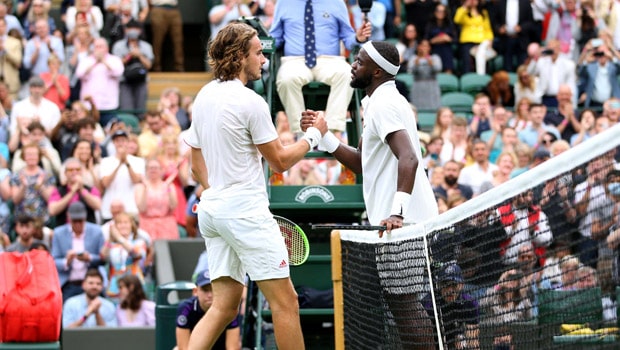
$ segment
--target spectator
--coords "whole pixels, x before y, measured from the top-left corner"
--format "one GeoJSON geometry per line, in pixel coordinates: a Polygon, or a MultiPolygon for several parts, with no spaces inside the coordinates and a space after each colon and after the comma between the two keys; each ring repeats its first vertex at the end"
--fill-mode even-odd
{"type": "MultiPolygon", "coordinates": [[[[462,63],[462,73],[468,73],[472,71],[471,56],[470,52],[476,45],[480,49],[486,50],[486,48],[490,48],[490,43],[494,38],[489,14],[482,1],[476,0],[465,0],[460,8],[458,8],[454,16],[454,23],[459,26],[460,32],[459,45],[460,59],[462,63]]],[[[476,70],[479,74],[484,73],[477,69],[476,70]]],[[[479,62],[475,63],[478,67],[479,62]]]]}
{"type": "Polygon", "coordinates": [[[35,220],[32,216],[22,215],[15,218],[15,231],[17,235],[17,239],[10,245],[6,249],[7,252],[18,252],[23,253],[29,251],[34,243],[41,243],[41,241],[34,238],[35,226],[35,220]]]}
{"type": "MultiPolygon", "coordinates": [[[[110,207],[110,211],[113,218],[120,214],[126,214],[124,207],[123,201],[119,199],[112,200],[110,207]]],[[[145,242],[149,253],[151,253],[152,241],[148,233],[140,228],[137,228],[137,237],[145,242]]],[[[110,231],[112,227],[116,225],[115,220],[111,220],[101,225],[101,227],[105,242],[106,241],[110,241],[110,231]]],[[[130,220],[131,218],[133,224],[132,227],[138,225],[136,219],[133,215],[130,215],[130,220]]],[[[143,264],[146,265],[147,261],[143,264]]]]}
{"type": "Polygon", "coordinates": [[[560,289],[562,284],[562,272],[560,266],[563,259],[571,254],[570,243],[564,240],[554,240],[547,251],[548,255],[545,260],[545,263],[541,270],[540,283],[540,289],[560,289]]]}
{"type": "Polygon", "coordinates": [[[162,168],[163,177],[167,183],[171,183],[174,187],[177,200],[177,205],[174,211],[174,215],[179,226],[186,227],[186,218],[185,213],[187,205],[187,199],[184,190],[189,183],[190,172],[189,163],[189,158],[180,154],[179,150],[178,139],[175,134],[167,133],[162,136],[160,148],[156,154],[162,168]]]}
{"type": "Polygon", "coordinates": [[[449,160],[443,164],[443,182],[440,186],[434,187],[434,191],[446,198],[450,198],[454,194],[459,194],[467,200],[471,199],[473,196],[473,192],[471,186],[458,183],[459,178],[462,168],[462,164],[454,160],[449,160]]]}
{"type": "Polygon", "coordinates": [[[503,53],[503,65],[504,71],[514,72],[515,62],[517,66],[521,64],[525,61],[527,54],[527,48],[535,28],[531,2],[527,0],[520,0],[515,3],[510,2],[507,0],[502,0],[495,4],[494,25],[494,29],[498,37],[499,51],[503,53]]]}
{"type": "MultiPolygon", "coordinates": [[[[6,233],[10,232],[13,223],[11,222],[13,215],[9,206],[9,200],[12,198],[10,182],[11,176],[11,171],[6,166],[0,166],[0,232],[6,233]]],[[[2,237],[0,237],[0,246],[2,243],[2,237]]]]}
{"type": "Polygon", "coordinates": [[[431,55],[431,46],[429,41],[423,39],[418,43],[416,56],[412,57],[408,63],[407,71],[413,75],[415,83],[412,87],[410,92],[409,101],[419,109],[428,110],[436,110],[441,105],[441,91],[436,76],[442,70],[440,57],[437,55],[431,55]]]}
{"type": "Polygon", "coordinates": [[[74,34],[71,42],[68,42],[67,53],[67,57],[70,57],[68,63],[71,92],[71,101],[79,100],[80,98],[81,83],[79,78],[76,74],[76,70],[80,62],[89,56],[93,49],[93,42],[94,40],[87,26],[80,26],[75,29],[75,34],[74,34]]]}
{"type": "Polygon", "coordinates": [[[118,279],[120,305],[119,303],[116,308],[116,314],[117,322],[119,327],[138,327],[155,326],[155,303],[147,299],[141,281],[135,275],[124,275],[118,279]]]}
{"type": "Polygon", "coordinates": [[[429,1],[403,0],[401,6],[404,5],[406,17],[406,23],[414,25],[420,38],[426,38],[426,32],[425,32],[428,20],[432,17],[433,11],[440,2],[436,0],[429,1]]]}
{"type": "Polygon", "coordinates": [[[177,126],[182,130],[186,130],[189,126],[191,122],[188,112],[181,104],[182,98],[179,88],[175,87],[171,87],[163,90],[160,96],[160,100],[158,104],[158,109],[161,113],[166,123],[164,124],[171,126],[177,126]]]}
{"type": "Polygon", "coordinates": [[[33,76],[29,81],[29,86],[30,96],[16,103],[11,111],[11,121],[10,130],[11,136],[8,144],[11,151],[15,152],[21,143],[26,142],[28,133],[27,127],[33,121],[39,121],[45,128],[45,134],[51,137],[51,132],[60,120],[60,111],[57,105],[43,97],[45,89],[45,82],[38,76],[33,76]]]}
{"type": "Polygon", "coordinates": [[[489,162],[489,150],[486,142],[479,140],[473,141],[472,152],[475,163],[471,165],[464,167],[460,173],[458,183],[470,186],[473,192],[473,197],[481,193],[481,185],[485,182],[492,182],[493,173],[498,170],[497,165],[489,162]]]}
{"type": "MultiPolygon", "coordinates": [[[[3,53],[2,59],[0,61],[2,75],[2,79],[6,86],[12,99],[16,98],[21,86],[21,83],[19,75],[19,69],[22,64],[23,55],[22,48],[22,43],[16,38],[7,35],[8,31],[8,25],[6,17],[2,19],[0,16],[0,36],[3,40],[0,40],[0,48],[3,53]]],[[[10,110],[11,108],[3,103],[3,107],[7,110],[10,110]]],[[[0,13],[2,8],[4,4],[0,2],[0,13]]]]}
{"type": "Polygon", "coordinates": [[[562,140],[563,139],[569,142],[573,134],[580,132],[580,120],[576,117],[577,112],[573,104],[573,92],[569,85],[563,84],[559,86],[556,98],[557,102],[557,109],[552,109],[545,115],[544,124],[553,125],[560,132],[562,140]]]}
{"type": "Polygon", "coordinates": [[[557,129],[553,126],[544,124],[544,119],[546,108],[543,104],[530,104],[530,126],[518,132],[518,136],[520,141],[535,149],[542,143],[542,140],[547,131],[555,134],[556,138],[560,138],[560,135],[557,129]]]}
{"type": "Polygon", "coordinates": [[[509,112],[504,107],[498,106],[493,111],[493,116],[490,124],[491,128],[481,133],[480,139],[486,142],[490,150],[489,161],[495,163],[496,159],[503,148],[503,131],[507,127],[509,116],[509,112]]]}
{"type": "Polygon", "coordinates": [[[534,152],[526,143],[519,142],[515,145],[514,150],[515,154],[517,157],[518,164],[511,174],[511,178],[515,177],[523,173],[529,169],[531,164],[533,160],[533,156],[534,152]]]}
{"type": "Polygon", "coordinates": [[[522,130],[530,126],[529,109],[533,102],[527,97],[522,98],[517,100],[514,116],[508,120],[508,126],[513,128],[517,132],[522,130]]]}
{"type": "MultiPolygon", "coordinates": [[[[596,134],[595,126],[597,118],[596,112],[591,109],[583,109],[580,114],[579,118],[580,122],[580,129],[579,133],[574,134],[571,136],[570,143],[571,147],[576,145],[590,138],[596,134]]],[[[608,124],[608,120],[605,116],[602,121],[608,124]]]]}
{"type": "Polygon", "coordinates": [[[455,160],[464,164],[467,160],[468,137],[467,132],[467,121],[464,117],[458,116],[452,120],[450,128],[450,135],[449,140],[445,140],[439,158],[445,161],[450,160],[455,160]]]}
{"type": "MultiPolygon", "coordinates": [[[[15,13],[19,20],[23,22],[24,21],[27,14],[31,7],[32,2],[28,0],[18,0],[16,3],[15,13]]],[[[13,12],[12,8],[12,4],[14,3],[10,2],[5,4],[7,4],[7,13],[11,13],[13,12]]],[[[51,7],[51,1],[46,1],[44,2],[44,6],[49,10],[51,7]]]]}
{"type": "Polygon", "coordinates": [[[301,2],[277,1],[273,24],[270,34],[276,41],[276,47],[284,47],[284,53],[276,79],[277,89],[288,117],[292,132],[300,133],[300,125],[301,112],[305,110],[302,87],[311,81],[316,80],[331,86],[325,114],[329,129],[341,132],[345,130],[347,109],[354,90],[349,84],[351,67],[344,57],[340,56],[340,40],[348,50],[359,43],[367,41],[371,31],[371,24],[367,23],[355,32],[350,25],[346,5],[341,1],[320,0],[307,3],[314,16],[308,18],[309,23],[305,25],[304,16],[305,10],[300,7],[301,2]],[[301,35],[308,26],[314,26],[316,43],[306,43],[301,35]],[[324,12],[331,13],[329,17],[322,16],[324,12]],[[307,49],[309,56],[305,59],[307,49]]]}
{"type": "Polygon", "coordinates": [[[24,168],[12,175],[10,180],[11,190],[11,197],[15,207],[14,211],[14,215],[27,215],[41,219],[44,222],[49,219],[49,215],[47,211],[47,202],[53,190],[56,181],[52,173],[45,170],[39,166],[41,159],[41,152],[40,147],[36,144],[31,143],[22,147],[22,158],[26,164],[24,168]]]}
{"type": "MultiPolygon", "coordinates": [[[[532,75],[528,73],[526,65],[521,65],[516,69],[517,79],[513,88],[514,94],[514,99],[517,103],[525,98],[531,103],[541,103],[542,99],[542,94],[539,88],[540,84],[537,77],[532,75]]],[[[519,108],[518,104],[514,106],[519,108]]]]}
{"type": "Polygon", "coordinates": [[[62,63],[65,59],[64,46],[61,39],[50,34],[49,24],[47,19],[40,19],[35,21],[34,26],[34,34],[27,42],[24,50],[23,61],[23,68],[27,69],[33,76],[38,75],[49,70],[47,61],[51,55],[55,54],[62,63]]]}
{"type": "MultiPolygon", "coordinates": [[[[6,82],[7,81],[0,81],[0,107],[2,107],[5,111],[9,111],[13,108],[14,100],[17,96],[17,92],[15,92],[15,95],[11,95],[10,90],[9,92],[9,87],[6,82]]],[[[20,46],[20,50],[19,50],[21,53],[21,43],[20,46]]],[[[21,59],[19,64],[21,65],[21,59]]],[[[4,78],[7,79],[9,78],[4,78]]]]}
{"type": "Polygon", "coordinates": [[[512,89],[510,85],[510,78],[507,71],[498,71],[493,74],[491,79],[482,92],[483,92],[489,96],[489,99],[492,106],[496,106],[511,107],[515,105],[515,101],[512,89]]]}
{"type": "Polygon", "coordinates": [[[431,133],[431,136],[438,136],[442,138],[444,142],[449,141],[450,133],[450,127],[454,118],[454,114],[449,107],[441,107],[437,109],[435,124],[431,133]]]}
{"type": "MultiPolygon", "coordinates": [[[[41,164],[43,169],[53,174],[57,178],[60,173],[61,167],[61,161],[57,151],[45,137],[45,130],[39,121],[33,121],[27,126],[28,134],[26,135],[24,144],[35,144],[40,147],[41,157],[41,164]]],[[[22,149],[17,149],[13,156],[12,171],[15,173],[27,166],[22,156],[22,149]]]]}
{"type": "Polygon", "coordinates": [[[121,79],[120,86],[120,95],[119,100],[120,109],[125,110],[140,111],[145,109],[148,92],[147,80],[148,78],[147,71],[151,68],[153,57],[153,53],[151,45],[147,42],[140,39],[142,29],[140,23],[136,21],[129,21],[126,25],[125,40],[120,40],[113,45],[112,54],[121,58],[125,66],[124,73],[121,79]]]}
{"type": "Polygon", "coordinates": [[[578,9],[576,0],[565,0],[560,3],[560,8],[552,9],[546,33],[545,41],[557,40],[560,52],[570,60],[576,61],[579,51],[577,43],[581,38],[582,32],[580,28],[581,16],[582,12],[578,9]]]}
{"type": "MultiPolygon", "coordinates": [[[[106,13],[111,14],[115,14],[122,13],[127,10],[129,10],[129,16],[127,17],[137,20],[140,24],[144,24],[149,13],[149,5],[147,0],[105,0],[105,7],[106,13]]],[[[127,23],[128,21],[123,22],[127,23]]]]}
{"type": "Polygon", "coordinates": [[[401,72],[406,70],[407,64],[416,54],[417,42],[418,37],[417,32],[415,25],[411,24],[407,24],[401,33],[400,38],[398,43],[396,43],[396,48],[398,49],[400,60],[400,70],[401,72]]]}
{"type": "Polygon", "coordinates": [[[115,111],[119,106],[119,94],[120,80],[124,70],[124,66],[122,60],[118,57],[110,54],[108,44],[104,38],[99,38],[94,41],[92,54],[80,61],[76,69],[76,76],[80,79],[81,83],[80,95],[82,100],[87,96],[92,96],[95,105],[100,111],[100,117],[99,124],[106,125],[115,115],[115,111]]]}
{"type": "Polygon", "coordinates": [[[124,198],[125,210],[132,215],[138,215],[138,210],[135,199],[130,194],[134,193],[134,189],[136,185],[142,182],[145,167],[143,159],[129,154],[127,149],[128,135],[124,130],[118,130],[112,136],[112,141],[116,150],[116,154],[102,159],[100,166],[100,175],[102,186],[105,190],[102,199],[101,216],[104,221],[112,219],[110,208],[112,201],[118,198],[124,198]]]}
{"type": "Polygon", "coordinates": [[[289,170],[285,180],[285,184],[290,185],[300,185],[304,186],[313,185],[326,185],[322,180],[322,178],[315,173],[315,169],[317,164],[315,159],[302,159],[296,164],[292,166],[289,170]]]}
{"type": "Polygon", "coordinates": [[[77,140],[76,121],[77,121],[75,114],[71,109],[65,109],[61,114],[61,120],[53,129],[49,138],[54,148],[60,151],[61,160],[67,159],[70,155],[69,150],[64,148],[64,145],[69,142],[72,144],[77,140]]]}
{"type": "Polygon", "coordinates": [[[520,272],[514,269],[510,269],[502,274],[494,287],[488,289],[485,296],[479,305],[487,312],[483,312],[487,318],[488,324],[497,325],[502,325],[511,323],[528,321],[532,319],[532,306],[527,293],[527,288],[521,285],[522,276],[520,272]]]}
{"type": "Polygon", "coordinates": [[[92,0],[75,0],[75,4],[67,9],[65,18],[65,22],[67,33],[67,41],[71,42],[73,38],[73,33],[74,29],[80,26],[84,26],[89,28],[89,31],[93,38],[100,38],[100,32],[103,27],[103,15],[100,8],[97,6],[93,6],[92,0]]]}
{"type": "Polygon", "coordinates": [[[594,39],[589,41],[580,58],[578,67],[579,73],[580,83],[583,87],[583,93],[578,100],[583,101],[585,107],[601,107],[605,101],[613,97],[620,98],[620,85],[618,82],[618,75],[620,72],[620,63],[618,63],[619,54],[613,47],[609,47],[596,41],[603,41],[600,39],[594,39]]]}
{"type": "Polygon", "coordinates": [[[495,162],[498,166],[498,170],[493,174],[493,178],[491,183],[492,187],[496,187],[506,182],[511,178],[511,174],[513,170],[517,167],[517,159],[514,153],[506,152],[501,152],[496,158],[495,162]]]}
{"type": "Polygon", "coordinates": [[[68,77],[61,73],[60,70],[62,62],[55,55],[51,55],[48,59],[48,65],[49,69],[48,72],[41,73],[40,76],[45,84],[45,89],[43,97],[57,105],[59,110],[62,111],[65,109],[70,96],[70,85],[68,77]]]}
{"type": "MultiPolygon", "coordinates": [[[[75,127],[75,132],[71,132],[67,136],[67,142],[62,145],[62,153],[65,157],[65,159],[73,155],[74,148],[78,140],[82,139],[90,142],[93,153],[94,161],[99,162],[101,158],[106,156],[107,154],[106,150],[96,141],[97,128],[100,127],[92,117],[86,117],[85,118],[78,120],[75,127]]],[[[82,108],[77,104],[74,103],[74,109],[82,108]]]]}
{"type": "Polygon", "coordinates": [[[438,3],[435,7],[433,14],[430,18],[425,30],[425,38],[430,41],[432,49],[432,53],[437,55],[441,58],[442,66],[442,71],[446,73],[452,73],[454,70],[454,63],[452,46],[456,37],[456,32],[448,9],[444,4],[438,3]]]}
{"type": "Polygon", "coordinates": [[[178,8],[177,0],[151,0],[150,18],[152,31],[152,41],[154,54],[153,71],[157,72],[162,70],[162,60],[164,40],[167,34],[170,34],[170,40],[173,46],[174,67],[174,71],[180,72],[184,71],[183,34],[182,28],[183,24],[180,11],[178,8]]]}
{"type": "Polygon", "coordinates": [[[232,21],[238,20],[241,16],[252,16],[251,11],[247,4],[238,0],[223,0],[221,4],[213,6],[209,12],[209,19],[211,34],[210,40],[213,40],[218,32],[227,24],[232,21]]]}
{"type": "Polygon", "coordinates": [[[273,22],[275,7],[275,0],[265,0],[262,9],[262,14],[258,16],[259,19],[264,27],[269,31],[273,22]]]}
{"type": "Polygon", "coordinates": [[[0,18],[5,20],[6,26],[6,32],[11,31],[9,30],[16,29],[23,37],[24,31],[21,24],[19,19],[11,13],[8,8],[8,4],[4,2],[0,2],[0,18]]]}
{"type": "Polygon", "coordinates": [[[432,169],[437,165],[441,166],[445,163],[440,157],[441,150],[443,146],[444,142],[442,138],[438,136],[433,136],[429,141],[426,147],[426,152],[423,159],[423,164],[429,178],[432,176],[432,169]]]}
{"type": "Polygon", "coordinates": [[[144,284],[144,279],[142,267],[147,256],[148,249],[147,242],[142,239],[138,234],[138,228],[133,218],[128,213],[120,213],[114,216],[113,223],[109,228],[109,240],[107,240],[101,252],[102,258],[109,263],[109,273],[108,271],[109,283],[106,292],[106,296],[110,298],[118,298],[121,291],[120,279],[128,275],[136,277],[140,285],[144,284]]]}
{"type": "Polygon", "coordinates": [[[541,57],[535,60],[531,60],[528,66],[528,73],[539,78],[540,86],[540,93],[542,93],[542,103],[548,107],[558,107],[558,101],[557,97],[561,85],[565,84],[571,89],[571,96],[576,96],[576,82],[577,78],[576,74],[574,61],[560,54],[561,46],[559,40],[548,40],[546,49],[541,52],[541,57]]]}
{"type": "Polygon", "coordinates": [[[187,201],[186,214],[186,226],[187,236],[191,238],[195,238],[200,236],[200,233],[198,227],[197,207],[199,203],[201,194],[204,189],[201,185],[197,185],[189,197],[187,201]]]}
{"type": "MultiPolygon", "coordinates": [[[[54,230],[52,245],[52,255],[55,260],[63,295],[63,302],[73,296],[83,292],[83,282],[88,279],[87,272],[88,268],[97,268],[102,262],[100,256],[101,249],[103,248],[104,241],[100,226],[95,224],[86,222],[87,214],[87,210],[84,204],[78,201],[70,204],[67,211],[70,222],[59,227],[54,230]]],[[[101,293],[100,289],[97,294],[101,293]]]]}
{"type": "Polygon", "coordinates": [[[179,232],[174,214],[177,206],[177,197],[175,188],[172,182],[174,180],[169,177],[164,182],[163,177],[163,171],[160,163],[157,158],[151,158],[146,161],[146,172],[143,182],[135,186],[135,201],[140,214],[140,228],[148,232],[153,240],[162,239],[179,239],[179,232]]]}
{"type": "MultiPolygon", "coordinates": [[[[196,276],[196,286],[193,290],[193,296],[190,298],[181,302],[177,308],[176,329],[176,341],[178,350],[186,350],[189,343],[190,335],[197,323],[212,306],[213,295],[209,271],[208,269],[199,272],[196,276]]],[[[239,317],[237,317],[231,323],[227,325],[225,331],[214,343],[213,349],[238,349],[241,347],[240,340],[240,332],[239,317]]]]}
{"type": "Polygon", "coordinates": [[[82,177],[83,169],[80,160],[76,158],[69,158],[63,163],[64,173],[67,181],[66,185],[62,185],[55,188],[49,198],[48,207],[49,215],[55,217],[54,223],[57,227],[69,222],[67,211],[71,203],[78,202],[84,203],[87,213],[86,221],[92,223],[96,223],[95,212],[99,211],[101,204],[101,194],[97,188],[85,185],[82,177]]]}
{"type": "Polygon", "coordinates": [[[479,324],[479,311],[478,304],[472,296],[463,292],[464,282],[460,267],[455,264],[447,264],[439,273],[437,280],[439,291],[434,303],[429,293],[421,300],[430,318],[434,317],[436,307],[440,311],[443,316],[444,334],[448,347],[452,349],[465,348],[478,348],[479,324]]]}
{"type": "MultiPolygon", "coordinates": [[[[111,6],[117,10],[111,11],[107,11],[108,15],[105,20],[104,27],[101,34],[107,39],[112,47],[119,41],[126,37],[126,25],[132,21],[137,22],[142,30],[144,27],[144,20],[141,21],[133,11],[134,7],[138,2],[142,2],[145,0],[111,0],[117,3],[111,6]]],[[[146,11],[148,11],[148,4],[146,1],[146,11]]],[[[108,2],[106,1],[106,7],[108,2]]]]}
{"type": "Polygon", "coordinates": [[[117,323],[114,304],[100,295],[103,290],[103,277],[97,269],[89,269],[81,285],[84,292],[65,301],[63,307],[63,328],[73,328],[112,327],[116,327],[117,323]]]}
{"type": "MultiPolygon", "coordinates": [[[[99,170],[99,159],[95,159],[95,153],[93,147],[92,142],[85,139],[78,139],[73,148],[72,157],[76,158],[81,164],[81,177],[84,185],[91,188],[96,188],[101,192],[101,184],[98,176],[99,170]]],[[[67,180],[61,177],[61,183],[66,183],[62,180],[67,180]]]]}
{"type": "Polygon", "coordinates": [[[490,99],[488,95],[484,93],[478,93],[474,98],[474,103],[472,106],[472,110],[473,116],[469,122],[469,132],[470,136],[477,138],[485,131],[491,129],[490,120],[492,116],[492,108],[490,99]]]}
{"type": "Polygon", "coordinates": [[[160,111],[150,110],[145,115],[145,123],[147,127],[143,129],[138,138],[140,152],[140,156],[145,157],[156,156],[161,143],[162,136],[165,130],[165,121],[160,111]]]}
{"type": "Polygon", "coordinates": [[[57,29],[55,21],[49,14],[50,7],[45,5],[45,0],[32,0],[30,8],[23,22],[24,26],[22,34],[25,39],[30,39],[35,32],[35,25],[36,21],[40,19],[44,20],[48,22],[49,32],[50,35],[60,34],[60,30],[56,33],[57,29]]]}

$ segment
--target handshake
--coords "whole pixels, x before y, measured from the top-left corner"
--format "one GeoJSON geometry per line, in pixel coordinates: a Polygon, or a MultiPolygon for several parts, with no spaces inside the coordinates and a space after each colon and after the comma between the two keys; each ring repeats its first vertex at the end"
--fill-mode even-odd
{"type": "Polygon", "coordinates": [[[324,150],[330,153],[334,153],[340,144],[340,140],[332,133],[327,129],[327,123],[324,117],[324,112],[320,111],[306,110],[301,113],[300,128],[306,134],[301,138],[307,141],[312,149],[319,145],[319,150],[324,150]]]}

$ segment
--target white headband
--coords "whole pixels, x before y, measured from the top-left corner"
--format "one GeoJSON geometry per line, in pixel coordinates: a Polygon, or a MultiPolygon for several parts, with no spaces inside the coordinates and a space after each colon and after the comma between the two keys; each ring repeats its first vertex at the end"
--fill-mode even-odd
{"type": "Polygon", "coordinates": [[[386,60],[375,48],[371,41],[369,41],[362,45],[362,47],[373,61],[381,68],[392,75],[396,75],[400,69],[400,65],[395,65],[386,60]]]}

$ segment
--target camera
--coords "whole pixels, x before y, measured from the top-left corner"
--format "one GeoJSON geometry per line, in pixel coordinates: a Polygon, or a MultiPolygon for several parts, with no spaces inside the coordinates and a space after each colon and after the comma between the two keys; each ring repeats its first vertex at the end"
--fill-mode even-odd
{"type": "Polygon", "coordinates": [[[551,55],[555,52],[551,49],[546,49],[542,51],[541,54],[542,55],[551,55]]]}
{"type": "Polygon", "coordinates": [[[605,56],[605,53],[601,51],[595,51],[593,54],[594,57],[601,57],[605,56]]]}

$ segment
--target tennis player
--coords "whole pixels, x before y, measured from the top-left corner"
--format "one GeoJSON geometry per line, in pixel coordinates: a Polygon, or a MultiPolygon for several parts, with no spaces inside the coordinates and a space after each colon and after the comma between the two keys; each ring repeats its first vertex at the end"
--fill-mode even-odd
{"type": "Polygon", "coordinates": [[[210,349],[225,328],[237,315],[244,287],[246,272],[263,292],[272,310],[276,342],[279,349],[304,349],[304,343],[300,325],[297,296],[289,277],[288,253],[277,224],[270,212],[262,161],[263,156],[274,171],[283,172],[300,160],[310,149],[314,148],[327,129],[326,120],[319,118],[296,143],[284,147],[280,142],[267,105],[263,98],[244,86],[250,81],[259,79],[265,59],[256,30],[246,24],[230,23],[217,33],[209,48],[209,62],[215,79],[202,88],[195,100],[193,120],[185,140],[191,148],[192,173],[204,188],[198,210],[199,229],[205,240],[212,282],[213,304],[196,326],[190,337],[189,349],[210,349]]]}
{"type": "MultiPolygon", "coordinates": [[[[342,143],[331,132],[325,133],[318,146],[331,153],[343,164],[355,172],[363,175],[363,191],[368,219],[371,225],[385,225],[387,232],[407,225],[421,222],[438,214],[438,209],[430,183],[423,169],[421,152],[415,118],[410,104],[398,91],[395,84],[395,76],[399,69],[399,55],[395,45],[385,42],[367,42],[361,48],[352,65],[351,87],[365,89],[367,96],[361,101],[364,112],[364,128],[357,149],[342,143]]],[[[420,253],[411,259],[420,263],[404,262],[401,270],[408,274],[400,280],[383,278],[384,271],[397,268],[389,265],[402,263],[382,260],[381,251],[377,255],[377,268],[382,286],[398,327],[401,340],[409,348],[433,348],[432,329],[422,306],[417,300],[416,291],[422,284],[425,273],[424,250],[422,246],[412,251],[420,253]]],[[[301,127],[303,131],[314,125],[314,120],[320,118],[321,113],[308,110],[302,114],[301,127]]],[[[388,245],[379,249],[391,249],[388,245]]],[[[379,231],[380,238],[385,232],[379,231]]]]}

